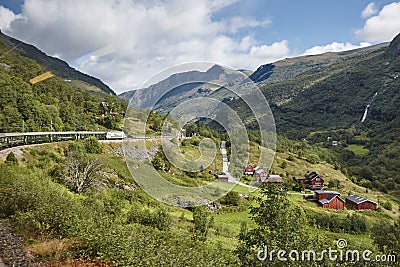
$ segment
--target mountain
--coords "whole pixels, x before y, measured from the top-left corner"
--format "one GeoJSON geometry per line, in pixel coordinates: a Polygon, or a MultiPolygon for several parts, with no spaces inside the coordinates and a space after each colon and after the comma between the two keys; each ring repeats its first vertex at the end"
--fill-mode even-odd
{"type": "Polygon", "coordinates": [[[0,132],[13,132],[50,131],[91,130],[120,129],[122,120],[122,114],[126,109],[126,103],[117,98],[111,91],[106,92],[81,80],[71,80],[58,76],[55,71],[49,72],[49,68],[41,65],[36,61],[22,55],[28,51],[33,51],[41,56],[43,60],[47,59],[52,62],[67,64],[53,58],[48,58],[34,47],[20,43],[11,49],[10,39],[2,35],[0,45],[0,132]]]}
{"type": "Polygon", "coordinates": [[[329,65],[347,60],[367,54],[375,50],[389,45],[388,42],[376,45],[339,53],[329,52],[317,55],[311,55],[292,58],[288,58],[273,63],[262,65],[254,72],[249,77],[255,82],[265,84],[280,82],[294,77],[300,74],[312,69],[328,67],[329,65]]]}
{"type": "Polygon", "coordinates": [[[42,66],[49,70],[54,74],[64,79],[69,80],[77,80],[86,83],[91,86],[95,86],[105,92],[105,93],[115,95],[115,93],[110,87],[105,84],[99,79],[86,74],[80,72],[69,66],[66,62],[54,57],[49,56],[44,53],[34,46],[23,42],[6,35],[0,31],[0,41],[7,46],[10,50],[15,52],[25,57],[27,57],[35,61],[42,66]]]}
{"type": "Polygon", "coordinates": [[[186,100],[199,97],[212,97],[220,100],[233,98],[234,94],[221,87],[231,81],[243,75],[231,70],[215,65],[204,72],[200,71],[190,71],[182,73],[177,73],[147,88],[125,92],[119,96],[130,102],[130,106],[137,108],[152,108],[161,112],[167,112],[186,100]]]}
{"type": "MultiPolygon", "coordinates": [[[[149,87],[138,90],[134,90],[123,93],[119,96],[130,102],[130,106],[140,108],[148,108],[152,107],[161,112],[167,112],[182,102],[189,99],[205,96],[220,100],[226,102],[238,97],[228,90],[211,84],[224,84],[228,78],[234,80],[238,77],[232,76],[232,71],[215,66],[206,72],[194,71],[174,74],[162,81],[149,87]],[[191,83],[200,79],[208,83],[191,83]],[[161,96],[162,95],[161,99],[155,99],[161,96]],[[153,104],[157,101],[156,105],[153,104]]],[[[262,65],[255,71],[239,70],[261,87],[270,84],[274,84],[289,80],[301,74],[314,71],[318,71],[337,64],[359,58],[365,58],[374,53],[373,52],[389,45],[388,43],[381,44],[360,49],[337,53],[330,52],[319,55],[305,56],[281,60],[274,63],[262,65]]]]}
{"type": "MultiPolygon", "coordinates": [[[[328,56],[340,57],[344,54],[344,58],[332,62],[326,65],[308,69],[290,78],[272,83],[268,83],[277,67],[265,67],[260,69],[267,75],[272,72],[268,78],[259,83],[262,91],[269,103],[274,116],[278,133],[286,136],[292,139],[303,140],[329,148],[335,153],[342,167],[354,181],[366,187],[374,187],[384,191],[393,191],[400,197],[400,132],[400,113],[399,109],[400,103],[400,34],[391,43],[360,50],[341,53],[328,56]],[[340,146],[333,146],[328,140],[337,140],[340,146]]],[[[234,109],[241,111],[240,116],[248,122],[247,127],[256,129],[255,125],[251,112],[240,99],[235,99],[228,104],[234,109]]]]}
{"type": "MultiPolygon", "coordinates": [[[[400,77],[400,37],[396,36],[392,42],[350,51],[292,58],[261,66],[249,77],[257,83],[269,103],[275,119],[277,133],[292,139],[303,140],[329,149],[338,165],[353,181],[368,188],[377,188],[382,191],[389,191],[400,196],[400,135],[398,131],[400,127],[400,77]],[[332,146],[331,140],[335,140],[338,146],[332,146]]],[[[205,95],[224,101],[235,110],[249,129],[257,130],[257,124],[251,110],[240,97],[236,97],[222,88],[213,89],[205,88],[200,89],[203,84],[179,87],[167,93],[155,107],[161,111],[166,112],[185,100],[205,95]]],[[[158,84],[145,89],[130,93],[132,97],[131,105],[141,107],[150,107],[149,103],[159,96],[161,88],[195,79],[198,72],[176,74],[158,84]]],[[[216,71],[209,79],[220,79],[225,74],[216,71]]]]}

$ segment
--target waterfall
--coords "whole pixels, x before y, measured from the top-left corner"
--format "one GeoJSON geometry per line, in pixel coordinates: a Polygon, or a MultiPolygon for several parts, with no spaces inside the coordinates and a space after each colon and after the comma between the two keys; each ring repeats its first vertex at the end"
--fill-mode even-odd
{"type": "Polygon", "coordinates": [[[377,96],[378,93],[376,92],[372,98],[367,105],[365,109],[364,114],[361,120],[361,122],[364,122],[367,116],[368,110],[368,109],[376,96],[377,96]]]}

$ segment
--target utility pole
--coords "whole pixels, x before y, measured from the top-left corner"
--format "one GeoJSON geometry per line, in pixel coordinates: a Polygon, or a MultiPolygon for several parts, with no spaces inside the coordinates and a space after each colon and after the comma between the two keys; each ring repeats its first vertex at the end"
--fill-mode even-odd
{"type": "Polygon", "coordinates": [[[23,118],[22,123],[22,133],[24,133],[24,123],[25,123],[23,118]]]}

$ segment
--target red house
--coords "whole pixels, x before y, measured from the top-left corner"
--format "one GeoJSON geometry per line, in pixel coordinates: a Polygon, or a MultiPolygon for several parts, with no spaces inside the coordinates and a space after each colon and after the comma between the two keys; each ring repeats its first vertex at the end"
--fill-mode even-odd
{"type": "Polygon", "coordinates": [[[251,164],[247,164],[244,169],[244,174],[247,175],[253,175],[254,173],[254,169],[252,165],[251,164]]]}
{"type": "Polygon", "coordinates": [[[217,181],[224,182],[228,182],[228,180],[229,180],[227,175],[221,174],[222,175],[218,175],[217,179],[219,180],[217,181]]]}
{"type": "Polygon", "coordinates": [[[320,205],[324,208],[342,210],[344,210],[345,202],[343,199],[341,199],[339,195],[331,194],[333,195],[331,195],[324,199],[319,201],[320,205]]]}
{"type": "Polygon", "coordinates": [[[318,190],[316,191],[315,192],[315,199],[317,200],[321,207],[325,208],[341,210],[344,210],[345,205],[345,201],[344,200],[340,198],[340,193],[334,191],[322,190],[318,190]]]}
{"type": "Polygon", "coordinates": [[[314,190],[319,190],[323,188],[324,186],[324,181],[321,176],[315,173],[316,172],[311,172],[304,180],[304,184],[307,189],[314,190]]]}
{"type": "Polygon", "coordinates": [[[348,195],[346,198],[346,203],[354,209],[357,210],[376,210],[377,208],[377,203],[366,198],[353,194],[352,195],[348,195]]]}

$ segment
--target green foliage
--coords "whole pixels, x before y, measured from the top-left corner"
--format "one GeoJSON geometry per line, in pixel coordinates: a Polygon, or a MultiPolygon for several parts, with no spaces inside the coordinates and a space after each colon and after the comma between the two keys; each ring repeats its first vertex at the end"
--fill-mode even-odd
{"type": "Polygon", "coordinates": [[[71,86],[71,84],[56,76],[47,79],[32,85],[29,82],[30,79],[48,71],[35,62],[17,54],[15,51],[11,51],[0,42],[0,52],[3,56],[1,61],[11,67],[9,71],[0,67],[0,132],[43,131],[51,131],[90,130],[97,130],[99,124],[107,128],[114,129],[118,129],[122,121],[122,115],[125,111],[127,105],[125,100],[120,100],[115,96],[106,96],[104,100],[111,102],[114,114],[103,117],[101,117],[99,109],[100,103],[103,99],[93,95],[86,90],[84,86],[71,86]]]}
{"type": "Polygon", "coordinates": [[[18,165],[18,160],[13,152],[10,152],[7,156],[5,162],[7,164],[14,165],[18,165]]]}
{"type": "Polygon", "coordinates": [[[154,157],[153,156],[152,163],[155,169],[160,170],[168,171],[171,167],[171,163],[169,161],[166,157],[162,148],[161,146],[154,157]]]}
{"type": "Polygon", "coordinates": [[[239,204],[240,198],[237,192],[233,191],[229,191],[228,193],[219,200],[220,203],[225,205],[238,206],[239,204]]]}
{"type": "Polygon", "coordinates": [[[327,187],[331,189],[340,189],[344,187],[341,184],[340,180],[339,180],[335,178],[335,179],[330,180],[327,184],[327,187]]]}
{"type": "Polygon", "coordinates": [[[168,230],[170,226],[171,220],[171,218],[169,214],[166,210],[162,208],[156,209],[156,210],[152,212],[148,209],[143,209],[137,205],[135,205],[131,210],[128,216],[128,222],[135,223],[139,223],[143,225],[150,226],[156,228],[160,230],[168,230]]]}
{"type": "Polygon", "coordinates": [[[154,111],[151,111],[148,117],[146,125],[148,128],[157,133],[160,133],[162,129],[164,121],[166,117],[165,115],[162,115],[154,111]]]}
{"type": "Polygon", "coordinates": [[[86,138],[83,142],[84,142],[84,146],[87,153],[96,154],[101,154],[102,152],[102,148],[96,137],[91,136],[91,137],[86,138]]]}
{"type": "Polygon", "coordinates": [[[308,216],[311,225],[316,225],[321,228],[327,230],[334,232],[343,232],[353,234],[361,234],[367,232],[367,223],[365,218],[355,213],[348,215],[345,217],[338,215],[333,214],[315,213],[309,213],[308,216]]]}
{"type": "MultiPolygon", "coordinates": [[[[72,252],[77,257],[91,258],[111,263],[117,266],[217,266],[237,265],[237,260],[229,251],[215,245],[195,240],[187,236],[187,232],[173,229],[168,232],[170,219],[169,213],[165,209],[158,207],[148,213],[137,213],[135,219],[144,221],[137,224],[127,220],[126,211],[133,201],[138,204],[136,208],[143,209],[143,203],[137,202],[143,200],[145,195],[139,198],[135,191],[130,194],[122,192],[118,189],[91,190],[82,195],[72,193],[64,187],[54,182],[43,172],[37,169],[27,169],[0,163],[0,216],[10,218],[24,233],[32,236],[43,235],[76,240],[78,245],[72,252]],[[146,219],[140,219],[143,214],[146,219]]],[[[132,210],[138,211],[132,204],[132,210]]]]}
{"type": "MultiPolygon", "coordinates": [[[[287,266],[287,262],[279,261],[276,257],[270,261],[268,256],[266,261],[262,261],[257,258],[258,252],[263,252],[266,246],[269,251],[283,249],[287,251],[295,250],[302,251],[306,249],[319,247],[321,241],[318,233],[310,233],[306,227],[307,221],[305,214],[300,208],[291,206],[284,191],[272,184],[268,183],[261,190],[261,196],[257,199],[258,204],[252,207],[250,212],[254,221],[258,225],[253,229],[248,230],[243,225],[242,230],[239,236],[239,243],[236,252],[239,257],[242,266],[287,266]]],[[[292,266],[301,266],[302,262],[291,262],[292,266]]]]}
{"type": "Polygon", "coordinates": [[[384,221],[377,224],[376,223],[372,229],[371,236],[375,245],[377,245],[380,251],[384,253],[391,253],[397,255],[397,259],[400,255],[400,222],[391,223],[384,221]]]}
{"type": "MultiPolygon", "coordinates": [[[[397,77],[400,61],[398,52],[392,52],[396,44],[391,44],[391,47],[375,47],[367,50],[286,60],[284,69],[289,73],[298,73],[293,76],[289,75],[275,82],[269,78],[263,81],[262,91],[269,103],[275,119],[277,133],[293,140],[304,140],[303,144],[297,142],[290,146],[280,138],[278,142],[277,151],[287,151],[295,153],[301,158],[305,158],[312,164],[325,161],[332,164],[336,162],[339,170],[349,177],[356,176],[355,182],[359,184],[365,179],[371,182],[366,185],[384,192],[395,192],[400,190],[400,179],[397,178],[400,171],[400,138],[398,132],[400,125],[400,118],[398,110],[400,103],[400,96],[398,92],[400,81],[397,77]],[[370,104],[366,121],[360,122],[367,104],[370,104]],[[332,141],[339,141],[338,145],[334,146],[332,141]],[[308,60],[314,64],[305,64],[308,60]],[[310,149],[310,145],[314,145],[315,149],[310,149]]],[[[239,116],[245,121],[247,127],[255,131],[257,126],[252,113],[240,99],[236,99],[228,103],[235,110],[240,110],[239,116]]],[[[276,66],[271,72],[273,76],[280,72],[282,66],[276,66]]]]}
{"type": "Polygon", "coordinates": [[[387,201],[383,203],[382,202],[382,207],[386,209],[387,210],[391,211],[393,207],[392,208],[392,203],[388,201],[387,201]]]}
{"type": "Polygon", "coordinates": [[[192,212],[193,212],[194,232],[194,236],[195,240],[205,241],[207,238],[209,226],[209,223],[208,214],[202,206],[197,206],[195,207],[194,207],[192,212]]]}

